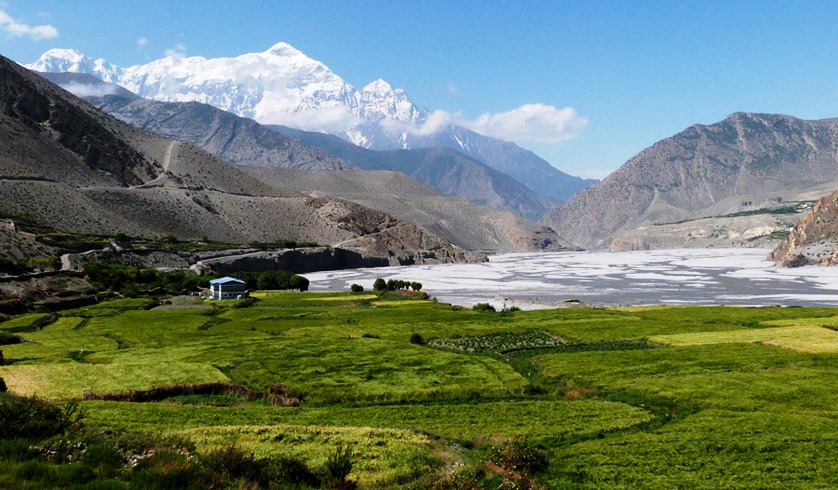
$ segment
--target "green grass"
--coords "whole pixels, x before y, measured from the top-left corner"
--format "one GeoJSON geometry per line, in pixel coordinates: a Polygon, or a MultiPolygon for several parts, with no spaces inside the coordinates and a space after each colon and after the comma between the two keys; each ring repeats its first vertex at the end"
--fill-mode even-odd
{"type": "Polygon", "coordinates": [[[829,353],[838,354],[838,331],[832,330],[818,326],[793,326],[732,331],[724,332],[698,333],[680,334],[652,337],[650,340],[657,343],[682,346],[730,343],[761,343],[786,348],[800,352],[817,353],[829,353]]]}
{"type": "Polygon", "coordinates": [[[826,308],[653,307],[618,309],[573,308],[509,313],[482,313],[414,299],[340,293],[256,292],[256,305],[234,309],[235,302],[212,302],[210,308],[149,310],[155,303],[148,300],[118,300],[60,313],[60,317],[41,314],[26,315],[1,324],[0,330],[17,334],[27,342],[2,347],[8,364],[0,372],[11,391],[54,399],[80,398],[85,389],[101,394],[175,384],[230,380],[260,391],[281,382],[303,401],[299,408],[284,408],[227,397],[192,397],[167,403],[83,402],[87,420],[109,431],[185,436],[207,450],[235,443],[262,456],[298,455],[313,467],[322,464],[338,442],[354,448],[359,459],[351,475],[366,488],[428,487],[457,462],[477,472],[486,445],[504,437],[525,437],[549,454],[550,469],[538,479],[548,488],[828,488],[838,486],[838,389],[838,310],[826,308]],[[430,345],[410,344],[413,333],[421,335],[430,345]],[[568,344],[551,345],[559,337],[568,344]]]}
{"type": "Polygon", "coordinates": [[[515,402],[455,403],[393,405],[377,405],[358,407],[316,407],[284,408],[257,406],[238,406],[230,409],[196,405],[184,406],[160,403],[128,404],[113,402],[92,402],[84,404],[90,419],[106,428],[144,432],[164,431],[169,432],[193,428],[252,424],[259,425],[317,425],[333,427],[366,427],[415,430],[435,436],[464,441],[483,439],[498,435],[506,437],[521,436],[558,439],[600,435],[607,432],[629,428],[650,421],[651,414],[646,410],[621,403],[587,400],[568,401],[560,400],[524,400],[515,402]]]}

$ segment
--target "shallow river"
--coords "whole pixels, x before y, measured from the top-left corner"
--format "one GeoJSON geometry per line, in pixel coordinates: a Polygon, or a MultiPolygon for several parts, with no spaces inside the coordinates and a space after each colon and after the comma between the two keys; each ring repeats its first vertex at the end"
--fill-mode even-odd
{"type": "Polygon", "coordinates": [[[444,302],[467,306],[480,302],[489,302],[498,307],[515,305],[526,309],[561,306],[575,301],[595,305],[760,305],[838,306],[838,269],[812,266],[793,269],[780,268],[765,259],[769,251],[762,249],[679,249],[620,253],[600,252],[522,253],[493,255],[488,263],[430,265],[333,271],[304,274],[311,280],[311,291],[347,291],[354,282],[369,290],[377,277],[421,282],[424,291],[444,302]]]}

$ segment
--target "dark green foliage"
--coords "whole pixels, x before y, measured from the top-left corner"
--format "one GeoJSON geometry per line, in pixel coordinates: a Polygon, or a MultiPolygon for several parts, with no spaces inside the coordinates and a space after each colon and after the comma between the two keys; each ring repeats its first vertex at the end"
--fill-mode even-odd
{"type": "Polygon", "coordinates": [[[258,482],[260,486],[267,486],[267,480],[265,476],[265,470],[268,465],[268,461],[264,459],[256,459],[252,453],[248,453],[235,446],[228,446],[210,452],[201,456],[199,463],[208,475],[220,486],[226,481],[240,479],[251,482],[258,482]]]}
{"type": "Polygon", "coordinates": [[[355,293],[359,293],[364,292],[364,287],[358,284],[352,284],[350,288],[351,292],[355,293]]]}
{"type": "Polygon", "coordinates": [[[319,477],[302,461],[298,459],[290,457],[279,457],[270,461],[268,465],[264,468],[264,472],[268,479],[275,484],[282,485],[292,485],[296,487],[320,487],[321,481],[319,477]]]}
{"type": "Polygon", "coordinates": [[[327,488],[346,489],[356,488],[356,484],[348,479],[349,474],[353,468],[355,456],[351,448],[340,443],[336,448],[334,452],[330,454],[326,462],[324,470],[324,484],[327,488]]]}
{"type": "Polygon", "coordinates": [[[122,467],[123,458],[121,453],[114,445],[107,443],[97,443],[89,446],[81,455],[81,462],[93,470],[99,477],[106,478],[111,478],[116,476],[122,467]]]}
{"type": "Polygon", "coordinates": [[[309,282],[308,279],[287,271],[277,270],[269,270],[258,272],[240,272],[233,274],[233,276],[245,281],[248,288],[252,289],[271,290],[291,290],[308,291],[309,282]]]}
{"type": "Polygon", "coordinates": [[[424,344],[424,340],[422,336],[421,335],[417,333],[413,333],[410,337],[409,341],[410,341],[411,344],[415,344],[419,345],[424,344]]]}
{"type": "Polygon", "coordinates": [[[160,449],[151,456],[139,462],[132,473],[133,485],[138,488],[195,489],[202,489],[207,487],[201,480],[198,466],[192,464],[183,452],[170,449],[160,449]]]}
{"type": "Polygon", "coordinates": [[[17,344],[23,342],[23,339],[17,335],[7,332],[0,331],[0,345],[8,345],[17,344]]]}
{"type": "Polygon", "coordinates": [[[56,435],[60,435],[73,425],[74,412],[69,414],[59,406],[47,402],[35,397],[19,397],[4,393],[0,398],[0,439],[21,438],[28,438],[34,440],[41,440],[56,435]]]}
{"type": "Polygon", "coordinates": [[[18,462],[25,461],[37,458],[39,454],[36,448],[31,445],[31,441],[24,438],[13,438],[11,439],[0,439],[0,460],[7,461],[16,461],[18,462]]]}
{"type": "Polygon", "coordinates": [[[373,286],[373,290],[376,291],[386,291],[388,288],[387,282],[382,278],[377,278],[374,282],[373,286]]]}
{"type": "Polygon", "coordinates": [[[475,311],[482,312],[494,312],[496,311],[495,307],[488,303],[477,303],[471,308],[475,311]]]}
{"type": "Polygon", "coordinates": [[[422,288],[422,283],[406,281],[401,279],[388,279],[385,284],[383,280],[379,283],[377,279],[374,288],[377,291],[382,291],[387,290],[392,291],[412,289],[416,292],[422,288]],[[380,288],[376,288],[377,284],[380,288]]]}
{"type": "Polygon", "coordinates": [[[182,271],[175,271],[165,272],[154,269],[143,269],[136,267],[100,262],[89,262],[83,265],[84,274],[93,282],[102,288],[136,294],[143,290],[150,290],[161,288],[168,292],[179,292],[185,290],[195,290],[208,287],[208,281],[214,278],[213,274],[200,276],[182,271]]]}

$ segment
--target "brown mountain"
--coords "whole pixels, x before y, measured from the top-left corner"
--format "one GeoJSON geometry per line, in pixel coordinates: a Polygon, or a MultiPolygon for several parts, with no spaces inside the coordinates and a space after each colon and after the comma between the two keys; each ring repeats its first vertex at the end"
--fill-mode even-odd
{"type": "Polygon", "coordinates": [[[417,224],[469,250],[502,251],[559,249],[572,247],[552,231],[511,213],[488,208],[513,208],[522,213],[537,208],[543,212],[544,208],[540,201],[531,199],[531,192],[512,179],[450,149],[439,148],[385,152],[366,150],[328,135],[319,135],[338,142],[331,144],[353,161],[372,168],[394,168],[404,173],[381,171],[321,172],[290,171],[286,169],[342,171],[354,168],[344,160],[252,121],[200,103],[169,103],[142,99],[117,86],[87,75],[68,73],[42,74],[53,81],[74,90],[88,101],[121,120],[166,136],[191,142],[279,189],[287,196],[335,196],[393,215],[404,221],[417,224]],[[407,176],[408,172],[419,179],[435,182],[443,194],[407,176]],[[467,196],[469,202],[452,195],[467,196]]]}
{"type": "Polygon", "coordinates": [[[400,172],[351,170],[338,172],[328,171],[310,171],[269,167],[251,167],[240,168],[265,182],[290,195],[297,193],[309,196],[333,196],[360,204],[369,208],[383,210],[401,220],[419,225],[465,249],[497,252],[502,251],[558,250],[575,247],[561,238],[551,229],[538,225],[510,212],[494,210],[465,200],[442,194],[400,172]]]}
{"type": "Polygon", "coordinates": [[[603,181],[578,193],[563,205],[549,212],[542,221],[573,242],[592,247],[606,247],[621,233],[638,227],[722,215],[774,206],[782,207],[785,202],[803,200],[814,192],[826,192],[838,182],[838,119],[810,121],[782,115],[735,113],[721,122],[707,126],[695,125],[644,150],[603,181]]]}
{"type": "Polygon", "coordinates": [[[771,252],[770,258],[785,266],[793,267],[812,264],[823,265],[838,265],[838,190],[820,199],[813,208],[793,229],[785,240],[771,252]]]}
{"type": "Polygon", "coordinates": [[[338,199],[288,196],[190,143],[182,143],[133,127],[103,112],[5,58],[0,58],[0,196],[7,215],[26,215],[37,222],[64,231],[83,233],[112,233],[120,231],[139,236],[173,236],[186,239],[208,239],[236,243],[288,239],[333,244],[369,237],[358,249],[409,259],[418,250],[407,248],[420,244],[446,249],[445,257],[453,257],[450,243],[416,226],[401,222],[384,213],[338,199]]]}

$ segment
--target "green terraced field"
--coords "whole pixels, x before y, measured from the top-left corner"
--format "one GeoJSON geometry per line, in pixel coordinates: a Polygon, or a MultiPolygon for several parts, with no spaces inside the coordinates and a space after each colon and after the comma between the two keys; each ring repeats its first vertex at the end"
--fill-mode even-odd
{"type": "Polygon", "coordinates": [[[34,313],[0,324],[0,329],[26,341],[1,347],[9,364],[0,368],[10,392],[58,400],[80,399],[86,389],[98,395],[190,383],[234,382],[259,391],[283,382],[302,405],[288,408],[227,398],[222,407],[204,403],[199,396],[187,405],[170,401],[147,403],[82,401],[86,421],[106,430],[185,437],[205,451],[234,444],[261,457],[298,457],[314,467],[323,465],[337,444],[352,447],[356,460],[350,476],[364,488],[427,488],[444,481],[493,487],[483,462],[497,442],[520,436],[548,456],[548,467],[535,478],[546,488],[826,488],[838,486],[838,351],[836,347],[838,310],[805,308],[655,307],[620,309],[572,308],[526,312],[475,312],[429,301],[369,294],[257,292],[255,305],[235,309],[236,302],[213,302],[199,309],[185,301],[158,310],[150,300],[117,300],[54,315],[34,313]],[[410,343],[414,333],[428,343],[410,343]]]}

